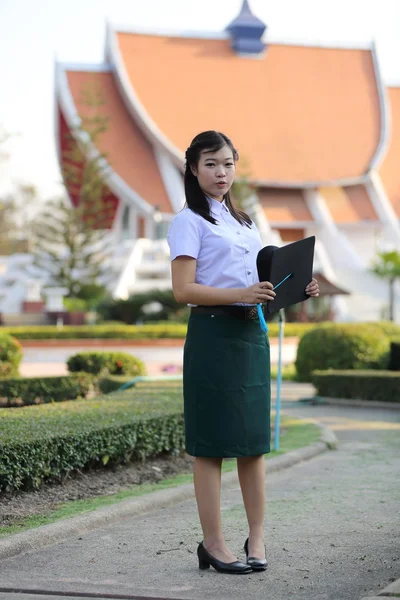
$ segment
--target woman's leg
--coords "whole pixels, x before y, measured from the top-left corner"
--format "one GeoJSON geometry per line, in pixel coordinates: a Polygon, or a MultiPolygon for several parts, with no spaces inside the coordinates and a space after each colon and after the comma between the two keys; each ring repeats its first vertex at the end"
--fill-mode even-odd
{"type": "Polygon", "coordinates": [[[264,558],[265,554],[264,541],[264,522],[265,500],[265,472],[264,455],[259,456],[243,457],[237,459],[238,474],[249,526],[249,556],[256,558],[264,558]]]}
{"type": "Polygon", "coordinates": [[[196,457],[194,469],[194,483],[200,521],[203,533],[204,546],[209,553],[219,560],[229,563],[238,560],[229,550],[226,546],[222,531],[220,509],[221,483],[221,470],[222,458],[210,458],[196,457]]]}

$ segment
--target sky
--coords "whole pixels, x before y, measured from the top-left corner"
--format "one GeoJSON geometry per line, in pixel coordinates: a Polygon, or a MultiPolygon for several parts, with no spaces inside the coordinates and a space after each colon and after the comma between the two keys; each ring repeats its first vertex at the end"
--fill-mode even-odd
{"type": "MultiPolygon", "coordinates": [[[[17,183],[32,184],[37,188],[40,200],[44,200],[61,192],[60,174],[56,157],[54,134],[54,60],[73,63],[97,63],[103,60],[106,22],[161,30],[165,29],[181,31],[221,31],[239,12],[243,0],[0,0],[0,126],[13,136],[7,143],[8,160],[0,162],[0,194],[7,192],[17,183]]],[[[375,40],[383,78],[387,85],[400,85],[400,37],[398,33],[400,25],[400,0],[250,0],[252,11],[268,25],[268,34],[274,39],[306,40],[310,42],[343,42],[364,43],[375,40]]]]}

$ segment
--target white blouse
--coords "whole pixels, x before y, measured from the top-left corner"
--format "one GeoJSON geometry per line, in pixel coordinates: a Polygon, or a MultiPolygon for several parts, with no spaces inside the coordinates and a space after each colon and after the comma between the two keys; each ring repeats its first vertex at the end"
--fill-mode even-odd
{"type": "Polygon", "coordinates": [[[184,209],[175,216],[171,223],[167,237],[172,261],[179,256],[189,256],[196,259],[196,283],[217,288],[245,288],[259,282],[256,264],[257,255],[262,246],[260,235],[254,223],[249,227],[241,225],[230,213],[224,202],[208,198],[211,214],[219,223],[215,225],[209,222],[188,208],[184,209]]]}

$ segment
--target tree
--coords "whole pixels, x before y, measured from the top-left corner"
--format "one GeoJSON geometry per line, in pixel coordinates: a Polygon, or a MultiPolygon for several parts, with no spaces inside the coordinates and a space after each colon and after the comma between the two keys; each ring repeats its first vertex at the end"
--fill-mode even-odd
{"type": "Polygon", "coordinates": [[[236,176],[236,178],[232,186],[232,194],[238,207],[246,212],[249,208],[247,204],[249,200],[253,195],[256,187],[251,183],[251,169],[248,161],[245,157],[240,159],[236,176]]]}
{"type": "Polygon", "coordinates": [[[32,224],[32,231],[35,242],[35,265],[47,272],[50,284],[66,287],[70,298],[85,298],[88,287],[106,283],[113,275],[109,259],[107,207],[104,202],[105,194],[104,180],[107,168],[106,155],[97,150],[101,136],[108,128],[108,118],[100,113],[100,108],[104,103],[101,93],[92,81],[82,89],[82,102],[86,108],[85,115],[80,115],[80,125],[74,129],[74,135],[69,135],[63,157],[63,175],[66,186],[70,190],[75,188],[78,193],[78,205],[74,207],[65,199],[56,199],[48,203],[32,224]]]}
{"type": "Polygon", "coordinates": [[[0,198],[0,255],[8,255],[17,252],[27,252],[29,247],[27,235],[27,228],[28,218],[26,209],[32,205],[36,199],[36,190],[34,186],[23,184],[17,184],[14,189],[2,198],[0,198]]]}
{"type": "Polygon", "coordinates": [[[47,273],[49,284],[68,288],[68,297],[79,297],[82,290],[89,285],[97,284],[101,281],[107,282],[106,274],[108,258],[108,249],[107,238],[102,230],[96,230],[82,218],[82,208],[72,208],[64,198],[49,201],[31,224],[31,229],[34,241],[34,266],[47,273]]]}
{"type": "Polygon", "coordinates": [[[372,265],[372,271],[380,277],[388,281],[389,285],[389,319],[394,322],[395,318],[395,284],[397,279],[400,279],[400,253],[395,250],[378,252],[375,260],[372,265]]]}

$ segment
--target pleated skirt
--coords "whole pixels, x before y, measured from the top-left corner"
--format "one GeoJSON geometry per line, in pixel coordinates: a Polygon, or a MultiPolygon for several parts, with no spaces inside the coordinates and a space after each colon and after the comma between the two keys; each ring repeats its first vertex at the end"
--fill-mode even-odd
{"type": "Polygon", "coordinates": [[[189,455],[201,457],[236,457],[255,456],[270,452],[270,351],[268,338],[261,328],[258,320],[240,320],[226,315],[191,314],[189,321],[187,335],[184,348],[184,364],[183,373],[186,450],[189,455]]]}

